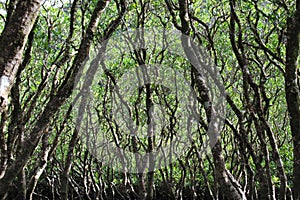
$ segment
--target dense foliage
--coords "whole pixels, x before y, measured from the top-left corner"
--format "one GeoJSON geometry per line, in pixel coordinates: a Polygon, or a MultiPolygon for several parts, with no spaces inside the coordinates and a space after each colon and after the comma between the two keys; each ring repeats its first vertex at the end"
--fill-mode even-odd
{"type": "MultiPolygon", "coordinates": [[[[167,0],[163,1],[153,0],[45,0],[1,0],[0,5],[0,31],[0,102],[1,106],[0,135],[0,198],[5,199],[295,199],[300,200],[300,117],[299,72],[300,0],[211,0],[167,0]],[[93,152],[99,137],[106,138],[132,153],[142,149],[146,152],[152,152],[156,146],[172,143],[178,135],[193,144],[185,146],[182,155],[168,155],[172,162],[150,159],[146,162],[166,162],[166,166],[152,170],[141,170],[141,158],[127,158],[134,170],[125,168],[121,158],[118,164],[108,165],[108,161],[117,159],[110,155],[103,162],[101,152],[93,152]],[[182,79],[167,80],[175,86],[158,85],[146,82],[133,88],[134,92],[126,97],[129,104],[124,107],[113,107],[117,98],[121,105],[124,99],[115,96],[123,85],[137,85],[133,78],[124,74],[133,74],[145,65],[150,66],[170,66],[182,79]],[[185,123],[179,101],[191,101],[188,112],[196,113],[199,123],[188,130],[193,133],[190,139],[181,127],[185,123]],[[174,30],[185,36],[174,42],[186,56],[167,50],[174,41],[162,36],[161,30],[174,30]],[[188,62],[191,50],[207,52],[194,57],[200,62],[207,63],[209,67],[199,71],[196,62],[188,62]],[[202,152],[211,131],[220,134],[214,141],[210,152],[206,154],[202,152]],[[129,128],[124,116],[131,116],[135,125],[139,127],[138,134],[127,133],[129,128]],[[80,116],[81,105],[88,103],[96,113],[92,116],[80,116]],[[161,122],[161,132],[152,134],[153,115],[161,122]],[[214,112],[222,113],[220,127],[209,128],[214,120],[214,112]],[[213,107],[217,92],[225,103],[224,107],[213,107]],[[76,91],[83,86],[89,87],[88,92],[78,98],[76,91]],[[165,113],[154,112],[151,108],[154,104],[164,106],[165,113]],[[118,48],[118,38],[123,38],[128,48],[118,48]],[[134,46],[135,44],[152,43],[146,48],[134,46]],[[217,91],[211,91],[212,83],[219,86],[217,91]],[[182,86],[183,81],[188,87],[177,91],[177,87],[182,86]],[[87,74],[82,81],[78,77],[82,73],[87,74]],[[97,129],[90,129],[94,123],[98,124],[97,129]],[[147,138],[139,133],[148,132],[147,138]],[[173,90],[183,99],[178,99],[173,90]],[[94,99],[88,99],[90,92],[94,99]],[[97,63],[99,69],[95,67],[93,61],[97,63]],[[188,47],[189,39],[193,45],[188,47]],[[128,30],[133,36],[126,35],[128,30]],[[139,32],[130,32],[138,28],[139,32]]],[[[176,36],[175,32],[167,32],[171,39],[176,36]]]]}

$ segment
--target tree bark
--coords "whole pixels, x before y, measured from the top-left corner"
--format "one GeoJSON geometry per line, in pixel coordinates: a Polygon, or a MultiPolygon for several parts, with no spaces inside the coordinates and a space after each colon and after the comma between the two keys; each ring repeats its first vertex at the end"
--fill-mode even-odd
{"type": "Polygon", "coordinates": [[[220,141],[218,139],[218,141],[212,149],[212,152],[214,160],[215,170],[215,174],[217,181],[219,184],[222,191],[222,192],[227,199],[234,200],[246,200],[246,197],[241,185],[238,182],[233,176],[226,168],[225,162],[223,157],[221,153],[222,149],[220,141]]]}
{"type": "Polygon", "coordinates": [[[41,4],[42,0],[28,0],[24,1],[19,1],[17,5],[16,9],[9,18],[7,23],[0,37],[0,114],[5,110],[7,103],[9,94],[15,78],[17,72],[22,59],[22,55],[29,34],[36,20],[41,4]]]}
{"type": "Polygon", "coordinates": [[[300,94],[297,73],[300,73],[297,69],[297,61],[299,54],[299,46],[300,24],[300,0],[296,0],[296,10],[293,16],[287,20],[287,32],[286,55],[286,63],[285,82],[285,86],[286,98],[288,110],[290,117],[290,124],[293,141],[294,148],[293,149],[294,158],[293,169],[293,194],[295,200],[300,200],[300,98],[299,100],[300,94]]]}

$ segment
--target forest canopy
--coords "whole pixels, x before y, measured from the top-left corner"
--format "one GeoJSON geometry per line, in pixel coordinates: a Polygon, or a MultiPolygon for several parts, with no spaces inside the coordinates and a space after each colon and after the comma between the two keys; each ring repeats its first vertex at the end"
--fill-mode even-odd
{"type": "Polygon", "coordinates": [[[299,80],[300,0],[198,0],[0,0],[0,199],[154,199],[231,199],[300,200],[300,84],[299,80]]]}

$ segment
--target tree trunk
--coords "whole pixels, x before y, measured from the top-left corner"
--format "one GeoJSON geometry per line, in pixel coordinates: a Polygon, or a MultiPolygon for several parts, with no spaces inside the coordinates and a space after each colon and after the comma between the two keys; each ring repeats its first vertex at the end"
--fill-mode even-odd
{"type": "MultiPolygon", "coordinates": [[[[210,141],[213,155],[215,168],[216,178],[221,188],[223,193],[227,199],[238,200],[246,200],[245,192],[243,191],[241,186],[238,182],[233,176],[226,168],[225,162],[222,153],[222,149],[220,140],[215,135],[218,130],[213,129],[213,130],[208,131],[210,141]]],[[[204,76],[197,70],[200,65],[201,61],[197,60],[199,59],[197,53],[193,47],[191,42],[189,38],[184,35],[189,35],[190,26],[188,20],[189,19],[188,12],[188,4],[186,0],[179,2],[180,13],[181,25],[181,30],[183,34],[182,39],[182,43],[185,53],[189,60],[192,64],[192,72],[194,73],[195,81],[199,91],[201,102],[202,104],[209,103],[211,106],[211,100],[209,94],[209,90],[201,77],[204,76]]],[[[214,108],[208,106],[205,110],[208,121],[210,123],[214,114],[214,108]]]]}
{"type": "Polygon", "coordinates": [[[17,5],[16,9],[9,18],[4,30],[3,31],[0,38],[0,114],[5,110],[8,99],[9,94],[15,78],[17,72],[22,59],[23,52],[28,36],[34,24],[37,17],[42,0],[28,0],[24,1],[20,1],[17,5]]]}
{"type": "Polygon", "coordinates": [[[285,84],[285,88],[287,105],[290,117],[290,124],[293,140],[293,144],[294,146],[293,151],[294,155],[293,176],[293,192],[295,200],[300,200],[300,100],[299,82],[297,75],[299,68],[297,71],[297,59],[299,55],[299,45],[300,23],[300,0],[297,0],[297,7],[294,16],[288,19],[287,24],[287,32],[286,55],[286,61],[285,84]]]}
{"type": "Polygon", "coordinates": [[[225,197],[230,200],[246,200],[246,197],[244,191],[243,191],[241,186],[238,182],[226,168],[224,159],[221,153],[222,153],[222,149],[220,141],[218,140],[214,147],[213,146],[212,152],[214,160],[215,170],[215,174],[216,178],[225,197]]]}

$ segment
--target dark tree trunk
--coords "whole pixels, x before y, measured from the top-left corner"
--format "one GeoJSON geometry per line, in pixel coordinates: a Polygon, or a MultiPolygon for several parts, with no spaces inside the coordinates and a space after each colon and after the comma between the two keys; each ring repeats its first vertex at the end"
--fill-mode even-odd
{"type": "Polygon", "coordinates": [[[286,61],[285,84],[286,97],[287,105],[290,117],[290,124],[293,140],[294,149],[293,150],[294,155],[293,178],[293,189],[294,199],[299,200],[300,198],[300,97],[298,77],[297,73],[300,73],[297,69],[297,61],[299,54],[299,45],[300,23],[300,0],[297,0],[297,7],[294,16],[288,19],[287,24],[287,33],[286,56],[286,61]]]}

